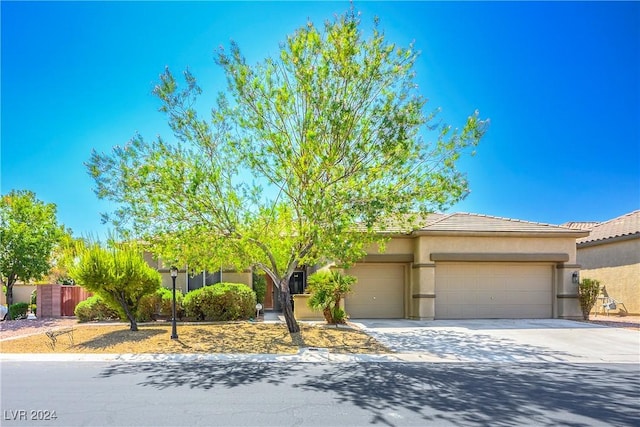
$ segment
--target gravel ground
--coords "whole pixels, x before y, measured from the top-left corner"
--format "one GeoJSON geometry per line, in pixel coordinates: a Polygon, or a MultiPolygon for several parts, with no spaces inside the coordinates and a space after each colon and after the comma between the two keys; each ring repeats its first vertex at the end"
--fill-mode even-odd
{"type": "Polygon", "coordinates": [[[41,319],[27,320],[27,319],[11,321],[0,321],[0,340],[22,336],[44,333],[52,329],[67,327],[74,325],[78,325],[77,319],[73,318],[66,318],[54,319],[49,318],[45,319],[41,319]]]}
{"type": "MultiPolygon", "coordinates": [[[[51,319],[45,319],[6,321],[0,321],[0,340],[22,336],[44,333],[52,329],[68,327],[72,325],[81,326],[95,324],[91,323],[78,324],[76,318],[70,317],[71,318],[51,319]]],[[[612,327],[633,329],[640,331],[640,316],[621,316],[613,315],[607,316],[603,315],[593,316],[593,314],[588,322],[601,325],[612,327]]]]}

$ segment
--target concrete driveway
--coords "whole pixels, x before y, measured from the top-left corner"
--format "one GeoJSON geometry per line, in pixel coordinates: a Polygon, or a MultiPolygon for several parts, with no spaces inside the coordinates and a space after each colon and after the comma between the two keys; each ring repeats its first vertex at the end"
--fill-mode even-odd
{"type": "Polygon", "coordinates": [[[554,319],[514,320],[509,319],[493,320],[437,320],[433,321],[361,319],[351,322],[396,352],[398,359],[409,361],[476,362],[555,362],[586,363],[640,363],[640,331],[609,327],[567,320],[554,319]]]}

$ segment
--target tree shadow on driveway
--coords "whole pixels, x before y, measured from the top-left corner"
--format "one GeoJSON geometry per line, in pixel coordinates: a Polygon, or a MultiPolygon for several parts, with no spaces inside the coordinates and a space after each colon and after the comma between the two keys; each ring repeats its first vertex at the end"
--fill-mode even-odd
{"type": "Polygon", "coordinates": [[[401,353],[416,353],[425,354],[452,361],[457,360],[473,361],[506,362],[539,361],[537,362],[563,361],[565,357],[574,356],[569,353],[537,346],[520,343],[508,338],[500,338],[488,334],[470,333],[448,329],[404,329],[400,331],[386,331],[382,333],[368,328],[367,333],[392,350],[401,353]]]}

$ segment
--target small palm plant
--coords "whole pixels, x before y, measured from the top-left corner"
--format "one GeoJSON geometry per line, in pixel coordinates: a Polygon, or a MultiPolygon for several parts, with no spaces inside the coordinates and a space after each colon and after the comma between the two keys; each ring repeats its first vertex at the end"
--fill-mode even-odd
{"type": "Polygon", "coordinates": [[[328,324],[334,324],[345,323],[347,316],[345,312],[340,306],[340,301],[347,293],[351,292],[352,285],[356,282],[356,278],[336,271],[319,271],[309,277],[307,291],[312,294],[307,303],[310,308],[317,311],[322,311],[324,317],[328,324]]]}

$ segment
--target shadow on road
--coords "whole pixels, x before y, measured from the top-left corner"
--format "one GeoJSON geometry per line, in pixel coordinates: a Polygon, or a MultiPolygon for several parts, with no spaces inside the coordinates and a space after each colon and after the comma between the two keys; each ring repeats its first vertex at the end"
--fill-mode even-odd
{"type": "Polygon", "coordinates": [[[176,363],[140,362],[116,364],[109,367],[99,374],[99,378],[106,378],[117,375],[145,375],[144,379],[137,384],[142,386],[160,389],[185,386],[191,388],[213,389],[217,387],[232,388],[263,381],[276,385],[282,383],[293,371],[302,369],[301,365],[290,366],[279,363],[246,363],[230,361],[232,362],[198,362],[176,363]]]}
{"type": "Polygon", "coordinates": [[[546,364],[506,365],[499,364],[476,366],[453,364],[369,364],[360,364],[357,370],[352,367],[338,367],[317,377],[310,377],[297,387],[310,390],[336,393],[339,401],[350,402],[372,413],[372,423],[395,425],[388,415],[401,408],[424,415],[425,422],[446,421],[461,424],[500,426],[530,425],[551,426],[565,424],[558,419],[558,414],[566,412],[586,417],[609,425],[636,425],[640,409],[637,397],[639,392],[637,371],[593,368],[582,365],[566,365],[554,366],[546,364]]]}
{"type": "MultiPolygon", "coordinates": [[[[352,405],[371,413],[370,423],[393,426],[402,424],[393,414],[409,411],[422,417],[426,423],[443,422],[464,425],[514,426],[523,424],[544,426],[567,425],[575,426],[599,424],[608,425],[637,425],[640,408],[637,398],[640,392],[636,365],[598,366],[559,364],[490,364],[476,365],[409,363],[354,363],[332,364],[242,362],[238,361],[220,362],[207,361],[195,363],[133,363],[112,365],[98,376],[105,379],[116,375],[142,375],[140,386],[162,389],[177,387],[212,389],[241,387],[259,383],[271,384],[276,387],[291,387],[310,392],[321,392],[334,394],[336,403],[352,405]]],[[[308,394],[304,399],[313,399],[308,394]]]]}

